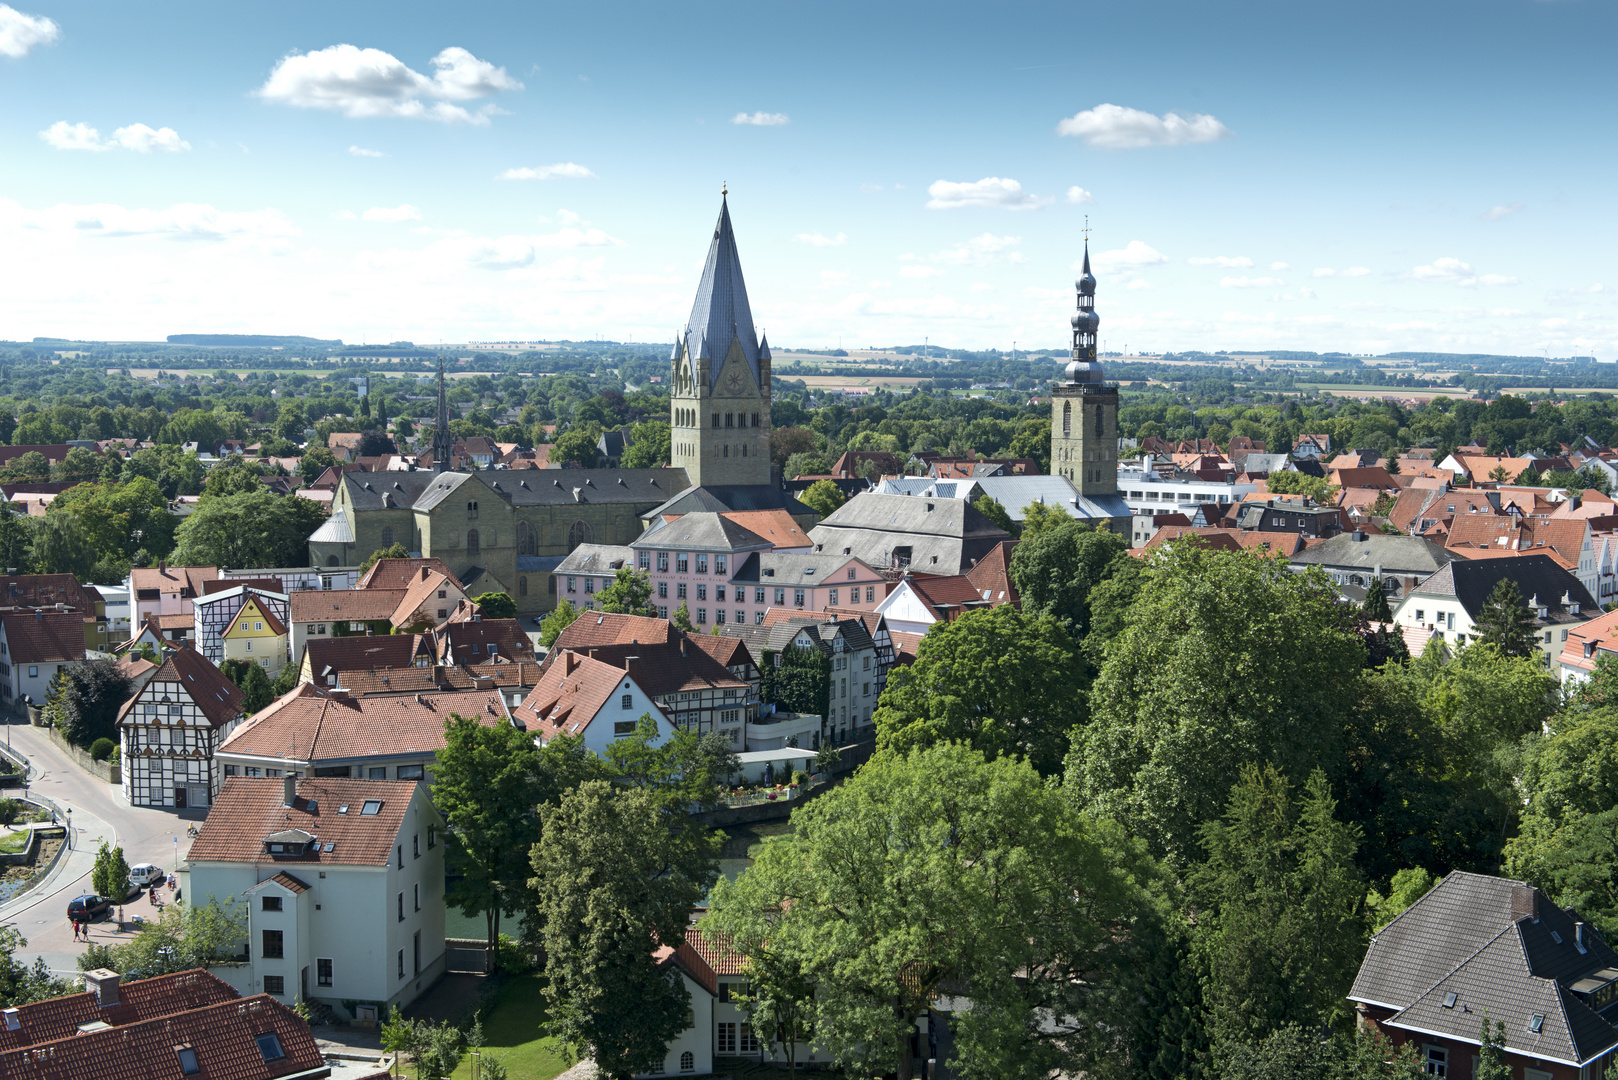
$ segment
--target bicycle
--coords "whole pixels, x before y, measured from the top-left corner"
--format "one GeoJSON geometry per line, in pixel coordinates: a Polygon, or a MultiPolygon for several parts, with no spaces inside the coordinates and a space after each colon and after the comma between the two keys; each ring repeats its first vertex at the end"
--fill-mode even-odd
{"type": "Polygon", "coordinates": [[[199,827],[193,823],[186,831],[188,837],[195,839],[199,834],[199,827]]]}

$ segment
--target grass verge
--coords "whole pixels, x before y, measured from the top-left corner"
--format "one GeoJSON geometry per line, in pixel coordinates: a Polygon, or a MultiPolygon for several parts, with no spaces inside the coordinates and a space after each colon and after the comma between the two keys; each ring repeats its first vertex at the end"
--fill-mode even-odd
{"type": "MultiPolygon", "coordinates": [[[[507,979],[483,1015],[482,1025],[486,1042],[485,1051],[498,1058],[512,1077],[527,1080],[551,1080],[569,1067],[554,1039],[542,1036],[540,1028],[546,1019],[539,975],[525,975],[507,979]]],[[[452,1080],[471,1080],[471,1060],[463,1060],[452,1075],[452,1080]]]]}

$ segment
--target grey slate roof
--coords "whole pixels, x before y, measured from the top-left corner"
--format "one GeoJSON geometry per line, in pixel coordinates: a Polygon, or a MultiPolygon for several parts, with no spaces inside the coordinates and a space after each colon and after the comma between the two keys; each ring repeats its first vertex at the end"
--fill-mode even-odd
{"type": "Polygon", "coordinates": [[[962,573],[1009,535],[962,501],[914,496],[888,495],[872,492],[854,497],[809,532],[819,553],[857,557],[876,569],[902,562],[930,574],[953,575],[962,573]]]}
{"type": "Polygon", "coordinates": [[[634,550],[626,546],[587,544],[582,544],[555,565],[554,572],[560,574],[578,574],[611,575],[620,567],[633,565],[634,550]]]}
{"type": "Polygon", "coordinates": [[[1380,532],[1361,534],[1363,539],[1356,539],[1354,532],[1345,532],[1315,544],[1293,556],[1291,562],[1295,565],[1313,565],[1370,571],[1380,566],[1384,575],[1403,574],[1428,576],[1458,557],[1441,546],[1419,537],[1386,535],[1380,532]]]}
{"type": "MultiPolygon", "coordinates": [[[[348,502],[357,510],[384,509],[383,495],[387,494],[395,506],[412,507],[424,491],[440,476],[429,472],[396,472],[376,473],[344,472],[339,480],[348,493],[348,502]]],[[[467,474],[446,474],[442,476],[463,476],[467,474]]]]}
{"type": "Polygon", "coordinates": [[[721,551],[751,550],[773,546],[770,541],[714,512],[696,512],[685,514],[672,521],[660,521],[630,545],[637,549],[681,549],[721,551]]]}
{"type": "Polygon", "coordinates": [[[1500,580],[1509,578],[1515,582],[1525,602],[1538,598],[1540,605],[1548,609],[1547,618],[1535,620],[1542,625],[1583,622],[1600,613],[1599,606],[1578,579],[1546,554],[1534,553],[1517,556],[1474,560],[1453,560],[1421,584],[1411,595],[1455,597],[1473,620],[1477,620],[1490,593],[1500,580]],[[1574,614],[1561,602],[1564,595],[1580,607],[1580,614],[1574,614]]]}
{"type": "Polygon", "coordinates": [[[1288,453],[1255,453],[1251,452],[1244,455],[1241,465],[1242,471],[1253,472],[1275,472],[1287,470],[1291,459],[1288,453]]]}
{"type": "Polygon", "coordinates": [[[1083,519],[1129,516],[1130,512],[1120,497],[1114,507],[1107,497],[1083,497],[1066,477],[1053,475],[1023,475],[1019,476],[983,476],[966,479],[904,478],[883,480],[878,493],[971,500],[983,493],[999,502],[1014,521],[1023,521],[1026,508],[1035,502],[1060,509],[1071,517],[1083,519]]]}
{"type": "MultiPolygon", "coordinates": [[[[707,357],[720,362],[727,356],[733,341],[738,342],[755,379],[760,381],[760,348],[753,322],[728,209],[728,201],[722,200],[722,205],[690,316],[683,331],[693,358],[707,357]]],[[[711,382],[718,383],[723,363],[715,363],[709,366],[711,382]]]]}
{"type": "Polygon", "coordinates": [[[729,624],[723,628],[722,635],[741,639],[754,657],[762,657],[765,650],[779,652],[793,643],[805,631],[819,649],[830,652],[832,640],[841,635],[847,650],[857,651],[873,648],[874,644],[864,623],[856,618],[837,619],[806,614],[800,617],[780,620],[770,625],[729,624]]]}
{"type": "Polygon", "coordinates": [[[782,509],[792,516],[814,515],[814,511],[784,490],[768,485],[717,485],[713,486],[684,486],[664,502],[640,516],[648,521],[665,516],[704,511],[717,513],[759,511],[782,509]]]}
{"type": "Polygon", "coordinates": [[[658,504],[689,485],[684,469],[570,469],[566,470],[532,470],[426,473],[344,473],[341,482],[346,485],[352,505],[358,510],[382,509],[388,506],[430,510],[458,493],[458,497],[499,498],[517,506],[598,503],[658,504]]]}
{"type": "Polygon", "coordinates": [[[340,507],[332,512],[331,517],[310,535],[308,542],[352,544],[356,542],[354,533],[345,513],[340,507]]]}
{"type": "Polygon", "coordinates": [[[1577,916],[1560,909],[1524,882],[1454,871],[1373,938],[1349,996],[1350,1000],[1397,1010],[1385,1024],[1477,1044],[1483,1013],[1506,1026],[1506,1049],[1519,1054],[1581,1065],[1618,1044],[1618,1033],[1581,997],[1618,977],[1618,954],[1586,923],[1583,952],[1578,945],[1577,916]],[[1544,1017],[1539,1032],[1529,1030],[1534,1016],[1544,1017]]]}

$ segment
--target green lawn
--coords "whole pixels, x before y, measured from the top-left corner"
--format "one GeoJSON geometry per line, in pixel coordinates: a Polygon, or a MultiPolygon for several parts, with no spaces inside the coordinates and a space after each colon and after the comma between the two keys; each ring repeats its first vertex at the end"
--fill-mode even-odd
{"type": "MultiPolygon", "coordinates": [[[[539,1026],[545,1019],[540,978],[534,974],[509,979],[501,989],[482,1020],[487,1049],[500,1060],[514,1080],[550,1080],[568,1067],[553,1039],[540,1037],[539,1026]]],[[[452,1075],[452,1080],[471,1080],[471,1060],[464,1059],[452,1075]]]]}
{"type": "Polygon", "coordinates": [[[30,831],[23,829],[0,835],[0,851],[9,854],[19,853],[25,849],[29,841],[30,831]]]}

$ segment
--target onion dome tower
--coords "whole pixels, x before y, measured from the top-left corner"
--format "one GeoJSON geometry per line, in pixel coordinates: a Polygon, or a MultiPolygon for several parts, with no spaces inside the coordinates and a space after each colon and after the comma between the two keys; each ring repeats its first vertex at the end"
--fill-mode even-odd
{"type": "Polygon", "coordinates": [[[1062,380],[1052,390],[1051,474],[1065,476],[1084,497],[1117,497],[1118,388],[1105,382],[1095,343],[1100,320],[1094,308],[1097,280],[1092,272],[1088,248],[1088,221],[1081,275],[1076,281],[1077,307],[1070,319],[1072,331],[1072,352],[1062,380]]]}

